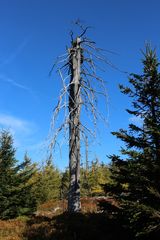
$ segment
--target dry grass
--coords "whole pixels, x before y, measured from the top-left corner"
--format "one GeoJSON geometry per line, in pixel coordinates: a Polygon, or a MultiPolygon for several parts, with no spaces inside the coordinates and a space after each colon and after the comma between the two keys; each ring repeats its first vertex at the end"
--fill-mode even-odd
{"type": "Polygon", "coordinates": [[[97,199],[93,198],[83,198],[81,202],[82,202],[82,213],[72,215],[66,213],[67,205],[67,201],[50,201],[45,203],[40,206],[37,211],[31,219],[27,220],[20,219],[4,221],[0,221],[0,240],[95,240],[99,239],[104,240],[117,240],[122,235],[123,240],[127,239],[124,234],[124,230],[117,220],[113,218],[109,218],[105,213],[97,213],[97,199]]]}
{"type": "MultiPolygon", "coordinates": [[[[42,216],[51,217],[56,216],[63,213],[67,211],[67,202],[66,200],[63,200],[59,201],[49,201],[45,203],[40,205],[38,208],[37,212],[35,213],[37,217],[38,216],[42,216]]],[[[98,209],[97,206],[97,199],[95,198],[90,198],[86,197],[81,199],[82,213],[96,213],[98,209]]]]}
{"type": "Polygon", "coordinates": [[[21,220],[9,220],[7,221],[0,221],[0,240],[23,240],[26,238],[23,238],[23,233],[25,232],[26,228],[26,222],[21,220]]]}

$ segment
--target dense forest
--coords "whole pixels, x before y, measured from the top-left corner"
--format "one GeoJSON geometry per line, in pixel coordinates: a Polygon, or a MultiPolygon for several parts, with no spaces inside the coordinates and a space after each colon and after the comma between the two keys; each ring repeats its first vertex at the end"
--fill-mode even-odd
{"type": "Polygon", "coordinates": [[[91,159],[89,164],[87,157],[85,166],[80,165],[80,188],[81,210],[77,212],[68,212],[67,202],[69,197],[70,182],[72,171],[68,168],[63,172],[56,168],[52,162],[51,158],[46,159],[44,166],[32,162],[27,152],[21,162],[16,157],[16,151],[12,134],[7,130],[2,130],[0,134],[0,216],[0,239],[37,239],[41,240],[58,239],[116,239],[120,238],[127,239],[151,239],[158,240],[160,235],[160,84],[159,61],[155,50],[150,45],[146,45],[143,54],[141,74],[133,73],[129,75],[128,84],[127,86],[120,85],[120,91],[124,94],[128,95],[131,103],[131,109],[126,110],[130,115],[140,119],[140,123],[136,124],[130,123],[127,129],[120,129],[112,134],[123,142],[119,156],[115,154],[107,157],[111,160],[109,165],[102,163],[103,159],[91,159]]]}

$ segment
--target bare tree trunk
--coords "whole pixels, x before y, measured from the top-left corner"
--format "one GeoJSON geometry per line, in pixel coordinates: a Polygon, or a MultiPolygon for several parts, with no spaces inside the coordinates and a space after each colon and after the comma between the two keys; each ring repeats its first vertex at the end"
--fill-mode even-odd
{"type": "Polygon", "coordinates": [[[80,46],[80,42],[82,41],[78,37],[72,45],[72,47],[70,50],[70,63],[71,77],[70,81],[69,98],[69,138],[69,160],[70,182],[69,192],[68,203],[68,211],[71,212],[76,213],[74,212],[79,212],[81,208],[80,197],[80,114],[81,106],[80,85],[80,77],[81,57],[82,59],[81,53],[82,51],[80,46]]]}
{"type": "MultiPolygon", "coordinates": [[[[89,128],[82,124],[80,121],[81,106],[84,106],[84,111],[90,112],[91,120],[89,117],[89,121],[95,128],[98,117],[104,120],[103,114],[100,114],[97,108],[98,95],[104,96],[106,99],[105,82],[96,75],[96,66],[95,64],[97,60],[107,63],[107,61],[101,52],[101,49],[97,48],[94,41],[92,41],[85,36],[86,32],[89,27],[84,28],[77,21],[76,24],[80,27],[81,33],[76,39],[77,40],[73,41],[73,32],[71,31],[72,44],[70,49],[67,49],[67,53],[58,57],[56,63],[52,66],[51,73],[55,65],[59,65],[62,67],[58,67],[58,71],[63,84],[63,88],[61,90],[58,101],[53,114],[53,117],[51,127],[53,131],[54,128],[54,136],[51,140],[50,147],[51,151],[55,146],[57,142],[57,137],[59,133],[63,130],[65,131],[64,134],[68,133],[68,127],[69,129],[69,162],[70,184],[68,196],[68,211],[73,213],[77,212],[81,210],[80,195],[80,132],[84,136],[88,135],[88,132],[92,137],[94,133],[90,127],[89,128]],[[64,121],[58,125],[58,126],[55,130],[55,123],[58,115],[61,110],[64,111],[64,121]],[[68,111],[66,111],[66,107],[70,107],[68,111]]],[[[86,147],[86,165],[88,165],[88,155],[86,147]]]]}

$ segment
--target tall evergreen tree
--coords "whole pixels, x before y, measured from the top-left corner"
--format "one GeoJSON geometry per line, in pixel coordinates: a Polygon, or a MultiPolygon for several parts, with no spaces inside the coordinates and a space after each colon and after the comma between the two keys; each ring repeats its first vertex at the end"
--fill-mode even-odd
{"type": "Polygon", "coordinates": [[[18,165],[15,156],[15,150],[13,146],[13,139],[11,135],[8,131],[2,131],[0,134],[0,191],[0,218],[5,219],[14,218],[18,216],[26,214],[30,214],[35,207],[36,207],[34,199],[30,196],[31,190],[31,184],[28,183],[33,173],[33,169],[30,165],[29,159],[26,158],[24,162],[18,165]]]}
{"type": "Polygon", "coordinates": [[[126,147],[121,148],[121,153],[123,157],[117,156],[111,156],[112,162],[111,170],[112,172],[112,185],[106,187],[106,191],[112,193],[121,203],[125,212],[126,216],[130,221],[130,227],[134,230],[136,237],[145,235],[145,239],[147,239],[147,233],[150,240],[152,235],[157,240],[157,232],[160,227],[160,74],[158,71],[159,64],[155,50],[151,50],[151,46],[147,45],[144,53],[143,68],[143,73],[140,75],[132,73],[129,79],[130,87],[119,86],[122,92],[132,98],[132,110],[127,110],[128,113],[132,115],[134,119],[139,119],[142,123],[137,125],[133,123],[129,124],[129,130],[120,129],[119,132],[113,132],[113,134],[124,142],[126,147]]]}
{"type": "Polygon", "coordinates": [[[2,131],[0,134],[0,186],[1,184],[0,191],[0,206],[1,204],[0,211],[0,217],[2,218],[9,217],[13,217],[15,214],[15,205],[14,207],[15,202],[15,198],[16,190],[14,187],[16,183],[17,177],[16,179],[17,170],[15,166],[17,161],[16,162],[15,155],[15,150],[13,147],[13,140],[11,135],[6,131],[2,131]]]}

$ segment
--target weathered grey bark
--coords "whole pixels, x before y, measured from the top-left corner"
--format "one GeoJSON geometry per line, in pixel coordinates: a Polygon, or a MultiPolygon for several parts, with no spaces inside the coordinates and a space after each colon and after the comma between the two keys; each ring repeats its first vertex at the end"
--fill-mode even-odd
{"type": "MultiPolygon", "coordinates": [[[[58,102],[54,110],[51,128],[54,133],[50,145],[51,153],[57,143],[58,145],[57,138],[59,133],[64,130],[63,140],[68,134],[69,129],[69,161],[70,183],[68,198],[68,212],[79,212],[81,208],[80,199],[80,140],[80,135],[84,137],[89,135],[95,137],[95,130],[98,117],[104,120],[103,114],[99,113],[97,107],[98,95],[104,96],[106,98],[105,84],[103,80],[96,75],[96,61],[99,60],[105,62],[107,61],[101,53],[101,49],[95,47],[95,43],[86,37],[85,34],[88,28],[79,27],[83,31],[73,42],[73,34],[71,31],[71,36],[72,44],[70,49],[68,49],[67,53],[58,57],[50,72],[52,72],[54,66],[60,65],[58,70],[63,86],[60,93],[58,102]],[[88,126],[80,122],[81,106],[89,117],[88,126]],[[64,113],[64,121],[56,126],[56,120],[60,111],[64,113]],[[66,111],[67,107],[69,111],[66,111]]],[[[86,169],[88,164],[88,154],[86,151],[86,169]]]]}
{"type": "Polygon", "coordinates": [[[72,47],[70,50],[70,63],[71,77],[70,81],[69,98],[69,149],[69,160],[70,182],[69,192],[68,203],[68,211],[71,212],[79,212],[81,208],[80,199],[80,119],[81,101],[81,97],[80,93],[81,89],[80,80],[80,73],[82,54],[81,56],[82,51],[80,46],[81,40],[80,38],[76,38],[76,40],[72,43],[72,47]]]}

